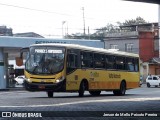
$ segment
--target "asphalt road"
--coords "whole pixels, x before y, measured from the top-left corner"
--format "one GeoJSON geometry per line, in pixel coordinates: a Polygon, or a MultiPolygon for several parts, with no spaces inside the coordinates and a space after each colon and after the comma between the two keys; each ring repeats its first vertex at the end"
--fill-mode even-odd
{"type": "Polygon", "coordinates": [[[21,113],[21,112],[26,113],[24,112],[42,113],[42,118],[48,119],[51,117],[56,117],[61,118],[61,116],[66,118],[67,116],[67,119],[79,119],[84,118],[89,119],[95,119],[100,117],[102,119],[110,119],[114,116],[114,119],[126,119],[132,117],[132,119],[152,119],[154,120],[159,118],[155,115],[160,116],[160,88],[147,88],[145,84],[141,87],[136,89],[127,90],[126,95],[124,96],[114,96],[112,92],[105,92],[105,91],[99,96],[92,96],[87,92],[85,92],[85,96],[83,97],[78,97],[78,93],[56,93],[54,94],[54,98],[48,98],[46,93],[44,92],[29,92],[24,90],[10,91],[6,91],[0,92],[0,111],[3,112],[5,111],[21,113]],[[115,117],[115,115],[119,116],[120,117],[115,117]],[[150,115],[150,117],[147,116],[150,115]]]}

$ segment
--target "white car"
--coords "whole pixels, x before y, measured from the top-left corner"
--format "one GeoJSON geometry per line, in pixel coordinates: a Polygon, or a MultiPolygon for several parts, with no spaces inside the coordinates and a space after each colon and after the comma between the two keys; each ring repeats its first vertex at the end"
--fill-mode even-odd
{"type": "Polygon", "coordinates": [[[25,76],[23,75],[19,76],[18,76],[14,79],[16,83],[16,85],[21,85],[25,82],[24,81],[25,76]]]}
{"type": "Polygon", "coordinates": [[[147,86],[148,87],[153,86],[157,87],[160,86],[160,77],[156,75],[152,75],[148,76],[146,80],[147,86]]]}

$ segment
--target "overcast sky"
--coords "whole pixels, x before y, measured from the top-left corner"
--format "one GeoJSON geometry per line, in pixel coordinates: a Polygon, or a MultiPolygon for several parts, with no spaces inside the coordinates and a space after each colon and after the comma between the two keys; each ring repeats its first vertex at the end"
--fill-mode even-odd
{"type": "Polygon", "coordinates": [[[134,19],[138,16],[143,18],[149,22],[158,22],[158,5],[154,4],[133,2],[118,0],[0,0],[0,25],[5,25],[12,28],[14,33],[31,32],[35,32],[42,35],[46,37],[54,37],[54,38],[62,36],[62,21],[67,21],[63,25],[63,31],[65,35],[65,30],[68,26],[68,34],[79,32],[83,33],[83,12],[82,7],[84,7],[85,25],[86,29],[90,28],[90,32],[97,28],[105,27],[109,23],[116,24],[117,21],[123,22],[129,19],[134,19]]]}

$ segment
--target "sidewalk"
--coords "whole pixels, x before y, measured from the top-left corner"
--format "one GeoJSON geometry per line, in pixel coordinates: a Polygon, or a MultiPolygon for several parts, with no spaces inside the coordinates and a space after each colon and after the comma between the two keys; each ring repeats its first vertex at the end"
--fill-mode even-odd
{"type": "Polygon", "coordinates": [[[21,91],[26,89],[23,87],[16,87],[14,88],[8,88],[10,92],[11,91],[21,91]]]}
{"type": "Polygon", "coordinates": [[[142,83],[141,87],[146,87],[146,83],[142,83]]]}

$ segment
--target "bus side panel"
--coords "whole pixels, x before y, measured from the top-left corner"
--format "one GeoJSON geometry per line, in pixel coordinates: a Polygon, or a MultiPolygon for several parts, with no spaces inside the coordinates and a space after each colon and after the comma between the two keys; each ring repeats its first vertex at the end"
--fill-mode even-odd
{"type": "Polygon", "coordinates": [[[66,86],[66,90],[71,90],[75,91],[79,90],[79,86],[81,82],[81,80],[86,79],[88,82],[89,86],[89,90],[110,90],[119,89],[120,87],[121,81],[124,80],[126,81],[126,88],[128,89],[135,88],[139,87],[139,74],[138,72],[134,72],[118,71],[111,71],[103,70],[85,69],[77,69],[77,70],[73,72],[68,75],[67,74],[66,86]]]}
{"type": "Polygon", "coordinates": [[[128,89],[135,88],[139,87],[139,74],[138,72],[134,72],[118,71],[114,71],[98,70],[94,70],[96,71],[91,71],[95,76],[94,76],[91,78],[89,78],[93,80],[91,81],[90,79],[89,85],[89,89],[94,90],[100,89],[103,90],[110,90],[119,89],[120,87],[121,82],[122,80],[126,81],[126,88],[128,89]],[[97,74],[98,76],[97,78],[96,76],[97,74]]]}
{"type": "Polygon", "coordinates": [[[127,87],[126,85],[127,89],[138,88],[139,86],[139,82],[140,76],[139,72],[127,72],[126,74],[127,78],[126,76],[127,80],[126,78],[127,82],[126,80],[127,84],[127,87]]]}
{"type": "Polygon", "coordinates": [[[79,90],[79,86],[82,79],[82,74],[83,74],[80,69],[78,69],[72,72],[67,75],[66,76],[66,91],[78,91],[79,90]]]}

